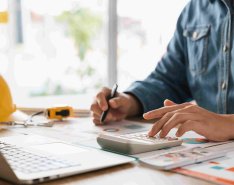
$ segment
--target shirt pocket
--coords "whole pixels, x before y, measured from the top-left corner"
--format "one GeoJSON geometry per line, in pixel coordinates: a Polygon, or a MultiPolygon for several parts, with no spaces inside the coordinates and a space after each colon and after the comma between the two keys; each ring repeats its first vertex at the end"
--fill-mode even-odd
{"type": "Polygon", "coordinates": [[[210,26],[198,26],[194,27],[188,27],[183,31],[183,35],[186,39],[187,45],[187,52],[190,71],[196,74],[200,74],[206,71],[208,59],[208,42],[210,26]]]}

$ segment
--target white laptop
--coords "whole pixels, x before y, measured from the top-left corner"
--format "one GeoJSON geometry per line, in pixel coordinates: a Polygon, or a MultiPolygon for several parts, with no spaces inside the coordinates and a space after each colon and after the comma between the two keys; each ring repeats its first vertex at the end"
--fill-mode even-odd
{"type": "Polygon", "coordinates": [[[15,184],[34,184],[50,180],[73,175],[95,170],[105,168],[130,162],[136,160],[133,158],[108,152],[76,145],[76,146],[57,140],[45,137],[34,135],[18,135],[14,136],[4,137],[0,138],[0,178],[13,182],[15,184]]]}

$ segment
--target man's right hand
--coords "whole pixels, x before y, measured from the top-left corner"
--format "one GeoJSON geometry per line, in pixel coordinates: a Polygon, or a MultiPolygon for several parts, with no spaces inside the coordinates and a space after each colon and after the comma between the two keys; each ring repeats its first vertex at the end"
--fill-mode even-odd
{"type": "Polygon", "coordinates": [[[96,96],[94,101],[92,104],[90,109],[92,113],[93,121],[96,125],[102,124],[100,120],[100,119],[102,112],[107,110],[108,106],[110,106],[110,108],[105,120],[105,124],[111,121],[119,121],[126,118],[127,117],[134,116],[140,113],[140,105],[137,99],[133,96],[129,94],[123,93],[116,93],[116,96],[107,102],[107,98],[110,94],[111,93],[111,89],[107,88],[104,87],[96,96]]]}

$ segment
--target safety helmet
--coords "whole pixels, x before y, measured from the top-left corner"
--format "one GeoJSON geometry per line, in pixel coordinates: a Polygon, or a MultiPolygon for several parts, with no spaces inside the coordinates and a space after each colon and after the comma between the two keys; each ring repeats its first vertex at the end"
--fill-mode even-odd
{"type": "Polygon", "coordinates": [[[8,121],[12,113],[16,111],[16,107],[13,103],[13,102],[10,90],[8,85],[4,78],[0,75],[0,122],[8,121]]]}

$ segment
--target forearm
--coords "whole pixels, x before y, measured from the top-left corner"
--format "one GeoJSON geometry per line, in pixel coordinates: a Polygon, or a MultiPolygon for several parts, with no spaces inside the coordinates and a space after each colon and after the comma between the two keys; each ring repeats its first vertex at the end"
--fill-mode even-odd
{"type": "MultiPolygon", "coordinates": [[[[177,72],[176,71],[176,67],[174,72],[170,66],[165,67],[165,65],[161,66],[160,65],[143,81],[137,81],[132,84],[126,91],[127,92],[133,94],[138,98],[141,103],[143,107],[143,112],[148,112],[148,111],[162,107],[165,99],[169,99],[177,103],[181,103],[192,100],[190,93],[186,87],[185,82],[184,83],[180,81],[180,80],[184,78],[186,79],[186,77],[184,77],[184,72],[180,72],[178,73],[182,75],[181,76],[177,75],[171,75],[177,72]]],[[[182,68],[181,66],[180,69],[182,68]]]]}
{"type": "Polygon", "coordinates": [[[226,119],[226,121],[224,123],[223,128],[224,126],[224,131],[227,136],[229,139],[230,140],[234,139],[234,114],[230,114],[228,115],[223,115],[226,119]]]}

